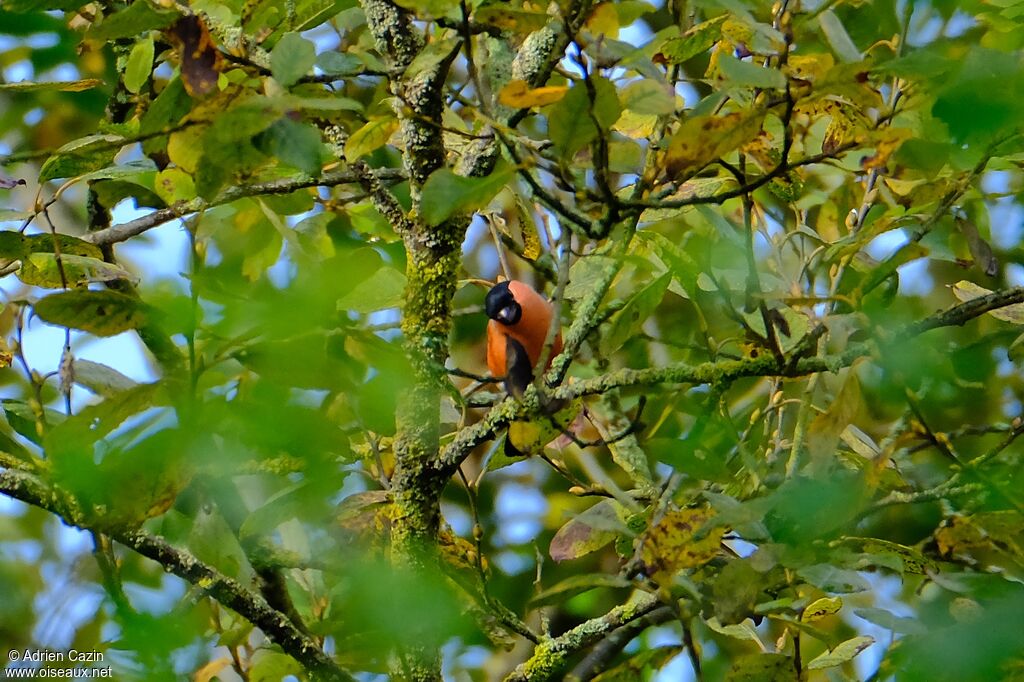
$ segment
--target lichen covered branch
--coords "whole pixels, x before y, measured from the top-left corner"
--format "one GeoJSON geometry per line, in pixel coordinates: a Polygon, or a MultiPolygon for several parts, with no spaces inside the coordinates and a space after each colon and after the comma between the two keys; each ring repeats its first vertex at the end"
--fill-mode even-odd
{"type": "Polygon", "coordinates": [[[343,682],[354,682],[354,678],[335,664],[326,653],[292,623],[285,614],[275,610],[259,595],[188,553],[172,546],[163,539],[138,529],[105,523],[103,518],[90,519],[80,512],[76,503],[64,493],[48,486],[35,476],[19,471],[8,470],[0,472],[0,492],[11,497],[53,513],[70,525],[101,533],[158,563],[165,569],[204,591],[220,603],[232,609],[258,627],[274,642],[311,672],[316,679],[343,682]]]}

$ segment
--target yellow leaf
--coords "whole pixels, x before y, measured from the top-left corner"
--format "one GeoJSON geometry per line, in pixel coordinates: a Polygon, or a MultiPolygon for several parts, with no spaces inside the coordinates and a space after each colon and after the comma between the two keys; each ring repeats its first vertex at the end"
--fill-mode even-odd
{"type": "Polygon", "coordinates": [[[800,618],[801,622],[813,622],[827,616],[836,614],[841,610],[843,603],[841,597],[825,597],[817,600],[810,604],[803,612],[800,618]]]}
{"type": "Polygon", "coordinates": [[[609,38],[617,38],[619,33],[620,25],[619,17],[614,5],[612,2],[604,2],[597,5],[592,12],[585,25],[586,29],[595,36],[603,35],[609,38]]]}
{"type": "Polygon", "coordinates": [[[668,175],[674,178],[699,169],[708,163],[747,143],[760,134],[764,111],[749,113],[733,113],[722,116],[701,116],[688,119],[672,137],[665,155],[664,164],[668,175]]]}
{"type": "Polygon", "coordinates": [[[524,244],[523,257],[530,261],[535,261],[541,254],[541,245],[539,236],[535,222],[531,220],[527,220],[520,223],[524,244]]]}
{"type": "Polygon", "coordinates": [[[868,169],[883,168],[892,154],[908,139],[912,136],[912,132],[905,128],[885,128],[877,133],[872,141],[876,149],[875,154],[862,160],[861,164],[863,168],[868,169]]]}
{"type": "Polygon", "coordinates": [[[729,40],[732,44],[750,44],[753,37],[753,30],[749,25],[742,21],[730,18],[722,24],[721,32],[723,36],[729,40]]]}
{"type": "Polygon", "coordinates": [[[643,551],[643,558],[649,573],[660,583],[667,583],[677,571],[687,568],[694,568],[705,564],[717,555],[725,528],[719,527],[705,528],[714,514],[708,509],[684,509],[667,513],[656,526],[652,527],[648,532],[643,551]]]}
{"type": "Polygon", "coordinates": [[[822,144],[822,152],[828,154],[835,153],[839,148],[855,139],[856,124],[847,114],[843,106],[838,106],[832,109],[831,121],[826,129],[822,144]]]}
{"type": "MultiPolygon", "coordinates": [[[[969,281],[962,280],[952,286],[953,293],[960,301],[965,302],[994,292],[969,281]]],[[[987,313],[998,319],[1016,324],[1024,324],[1024,304],[1012,304],[987,313]]]]}
{"type": "Polygon", "coordinates": [[[398,127],[398,120],[392,117],[385,117],[370,120],[362,127],[351,135],[345,145],[345,156],[349,161],[353,161],[385,145],[398,127]]]}
{"type": "Polygon", "coordinates": [[[203,146],[200,141],[206,130],[207,126],[189,126],[173,133],[169,136],[167,150],[169,156],[176,166],[185,171],[192,174],[196,172],[200,159],[203,154],[203,146]]]}
{"type": "Polygon", "coordinates": [[[830,53],[821,53],[806,55],[790,55],[783,70],[788,75],[802,80],[815,81],[822,79],[835,65],[835,61],[830,53]]]}
{"type": "Polygon", "coordinates": [[[531,89],[524,80],[513,80],[503,87],[498,96],[499,103],[506,106],[518,108],[527,108],[552,104],[562,99],[568,91],[568,86],[548,86],[531,89]]]}
{"type": "Polygon", "coordinates": [[[613,126],[613,130],[622,134],[632,139],[642,139],[653,135],[659,116],[652,114],[642,114],[626,109],[613,126]]]}
{"type": "Polygon", "coordinates": [[[209,682],[231,663],[229,658],[224,657],[210,661],[195,672],[193,682],[209,682]]]}

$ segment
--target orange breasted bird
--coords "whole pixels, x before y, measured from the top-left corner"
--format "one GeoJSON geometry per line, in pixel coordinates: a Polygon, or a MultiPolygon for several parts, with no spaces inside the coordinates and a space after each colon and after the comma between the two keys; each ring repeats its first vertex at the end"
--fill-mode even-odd
{"type": "MultiPolygon", "coordinates": [[[[487,364],[492,375],[505,377],[505,386],[508,393],[516,397],[521,397],[534,378],[534,371],[544,371],[548,368],[537,368],[552,320],[553,312],[551,304],[530,286],[520,281],[511,280],[494,285],[485,298],[485,310],[490,319],[487,331],[487,364]]],[[[570,422],[581,408],[577,401],[568,405],[551,403],[545,406],[545,415],[535,421],[512,421],[505,440],[505,454],[510,457],[518,457],[543,451],[545,445],[560,435],[564,429],[558,424],[570,422]]],[[[563,350],[560,330],[555,337],[547,364],[563,350]]]]}
{"type": "MultiPolygon", "coordinates": [[[[534,378],[534,371],[542,353],[552,319],[553,312],[551,304],[528,284],[515,280],[509,280],[498,284],[491,288],[485,299],[485,312],[490,319],[487,330],[487,364],[492,375],[505,377],[505,387],[509,394],[520,397],[534,378]]],[[[562,345],[560,330],[556,335],[547,364],[561,352],[562,345]]],[[[538,370],[545,371],[546,367],[538,370]]]]}

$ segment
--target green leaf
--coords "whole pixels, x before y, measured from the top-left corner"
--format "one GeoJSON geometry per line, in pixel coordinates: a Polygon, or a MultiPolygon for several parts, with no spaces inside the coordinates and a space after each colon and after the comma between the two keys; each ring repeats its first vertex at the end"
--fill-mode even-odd
{"type": "Polygon", "coordinates": [[[7,92],[20,93],[42,91],[51,91],[78,92],[94,88],[103,84],[103,81],[98,79],[80,79],[82,80],[59,82],[34,82],[0,83],[0,92],[7,92]]]}
{"type": "MultiPolygon", "coordinates": [[[[40,234],[27,236],[15,231],[0,231],[0,257],[13,260],[23,258],[33,253],[54,253],[54,236],[50,234],[40,234]]],[[[90,243],[69,235],[59,234],[57,239],[62,254],[70,254],[89,257],[98,259],[102,258],[102,251],[97,247],[90,243]]]]}
{"type": "Polygon", "coordinates": [[[327,51],[318,55],[315,62],[315,66],[322,70],[325,74],[333,76],[340,76],[351,75],[360,72],[363,67],[363,61],[354,55],[342,52],[332,51],[327,51]]]}
{"type": "Polygon", "coordinates": [[[395,4],[406,9],[421,13],[434,18],[440,18],[446,16],[460,6],[459,0],[396,0],[395,4]]]}
{"type": "Polygon", "coordinates": [[[741,623],[728,625],[722,625],[718,620],[716,616],[706,621],[707,626],[715,632],[742,641],[748,641],[753,642],[763,649],[763,646],[751,619],[750,618],[744,619],[741,623]]]}
{"type": "Polygon", "coordinates": [[[786,85],[786,78],[782,72],[777,69],[766,67],[750,62],[742,61],[730,55],[722,55],[718,62],[721,72],[727,79],[726,86],[739,87],[751,87],[765,89],[784,89],[786,85]]]}
{"type": "Polygon", "coordinates": [[[135,381],[106,365],[82,359],[75,358],[73,365],[73,375],[75,383],[87,389],[97,395],[108,398],[119,393],[133,388],[138,385],[135,381]]]}
{"type": "Polygon", "coordinates": [[[801,622],[813,622],[835,614],[839,612],[843,605],[843,600],[839,597],[824,597],[814,601],[804,609],[800,617],[801,622]]]}
{"type": "Polygon", "coordinates": [[[684,650],[681,645],[670,645],[668,646],[654,646],[631,655],[626,661],[601,673],[593,678],[593,682],[634,682],[641,679],[646,679],[646,672],[653,670],[659,670],[684,650]]]}
{"type": "Polygon", "coordinates": [[[421,50],[408,66],[403,74],[404,79],[411,81],[418,75],[422,73],[432,73],[442,64],[451,59],[461,44],[461,38],[449,38],[441,40],[434,40],[421,50]]]}
{"type": "Polygon", "coordinates": [[[819,24],[832,50],[841,61],[850,63],[861,61],[861,53],[847,32],[842,22],[830,8],[819,15],[819,24]]]}
{"type": "Polygon", "coordinates": [[[311,111],[335,112],[340,111],[363,111],[364,107],[361,103],[350,98],[339,96],[335,94],[331,94],[324,96],[304,96],[290,95],[282,99],[288,108],[311,111]]]}
{"type": "Polygon", "coordinates": [[[874,639],[869,636],[858,636],[843,642],[830,651],[822,654],[807,663],[807,668],[811,670],[822,669],[838,666],[849,661],[874,643],[874,639]]]}
{"type": "Polygon", "coordinates": [[[80,289],[51,295],[39,300],[34,306],[35,312],[42,320],[58,326],[69,327],[89,332],[98,336],[112,336],[128,330],[140,328],[147,322],[147,310],[142,302],[125,294],[109,290],[99,291],[80,289]]]}
{"type": "Polygon", "coordinates": [[[656,81],[652,79],[641,79],[630,84],[622,93],[622,101],[624,108],[640,114],[661,115],[669,115],[675,112],[676,104],[676,95],[668,83],[656,81]]]}
{"type": "Polygon", "coordinates": [[[282,118],[269,127],[260,137],[258,144],[259,148],[270,156],[274,156],[283,164],[300,170],[313,177],[319,176],[326,155],[320,134],[313,126],[295,121],[289,118],[282,118]]]}
{"type": "Polygon", "coordinates": [[[137,0],[118,12],[105,17],[102,22],[90,28],[87,34],[88,38],[99,41],[106,41],[137,36],[146,31],[166,28],[175,22],[180,16],[178,9],[158,6],[148,0],[137,0]]]}
{"type": "Polygon", "coordinates": [[[644,450],[654,459],[670,466],[694,479],[722,482],[727,482],[732,475],[723,458],[707,451],[698,444],[686,439],[666,438],[651,438],[642,443],[644,450]]]}
{"type": "Polygon", "coordinates": [[[400,307],[404,301],[406,278],[404,274],[391,266],[383,266],[377,270],[367,279],[359,283],[347,294],[341,297],[337,303],[339,311],[351,311],[361,313],[368,313],[388,308],[400,307]]]}
{"type": "Polygon", "coordinates": [[[642,289],[626,303],[624,307],[612,316],[609,329],[601,338],[600,347],[602,355],[606,357],[619,349],[631,338],[635,337],[648,317],[652,314],[664,297],[665,293],[672,278],[671,273],[665,273],[642,289]]]}
{"type": "Polygon", "coordinates": [[[147,35],[136,42],[129,55],[125,68],[123,81],[127,90],[136,95],[149,78],[154,65],[154,44],[152,38],[147,35]]]}
{"type": "Polygon", "coordinates": [[[725,677],[726,682],[795,682],[799,680],[793,660],[789,657],[781,654],[766,653],[764,654],[749,654],[738,657],[733,662],[725,677]]]}
{"type": "Polygon", "coordinates": [[[797,574],[809,583],[827,592],[850,593],[869,590],[871,587],[865,578],[855,571],[842,569],[826,564],[817,564],[797,570],[797,574]]]}
{"type": "Polygon", "coordinates": [[[44,182],[58,178],[70,178],[103,168],[111,163],[116,153],[124,143],[124,138],[116,135],[94,134],[65,144],[44,162],[40,170],[39,181],[44,182]]]}
{"type": "MultiPolygon", "coordinates": [[[[36,412],[26,402],[12,399],[1,399],[0,403],[7,421],[15,432],[34,443],[41,445],[42,441],[37,420],[36,412]]],[[[43,408],[43,414],[46,424],[52,426],[60,423],[66,419],[66,415],[50,408],[43,408]]]]}
{"type": "Polygon", "coordinates": [[[575,596],[601,587],[614,588],[626,588],[632,586],[632,582],[618,575],[600,574],[585,574],[568,577],[555,585],[542,591],[532,598],[529,603],[531,608],[535,608],[548,605],[562,603],[575,596]]]}
{"type": "Polygon", "coordinates": [[[97,404],[87,407],[79,413],[66,419],[47,433],[43,444],[48,457],[58,458],[69,455],[76,455],[86,452],[91,453],[94,445],[130,417],[152,407],[166,404],[166,393],[162,384],[158,383],[139,384],[132,388],[114,395],[97,404]]]}
{"type": "Polygon", "coordinates": [[[614,85],[606,79],[595,76],[592,80],[595,93],[593,105],[590,100],[587,88],[584,84],[576,83],[562,99],[551,107],[548,119],[548,135],[563,160],[571,159],[577,152],[596,138],[600,132],[595,122],[605,130],[609,129],[618,119],[622,110],[614,85]]]}
{"type": "Polygon", "coordinates": [[[48,288],[76,287],[95,282],[107,282],[119,280],[137,281],[134,275],[120,266],[95,258],[62,253],[59,261],[54,253],[31,253],[23,261],[17,277],[26,284],[48,288]]]}
{"type": "Polygon", "coordinates": [[[483,177],[470,177],[458,175],[448,168],[441,168],[433,172],[423,186],[421,209],[422,217],[428,225],[438,225],[453,215],[474,211],[484,207],[512,178],[515,172],[512,167],[505,165],[494,170],[490,175],[483,177]]]}
{"type": "Polygon", "coordinates": [[[726,12],[716,17],[692,27],[683,35],[667,39],[660,47],[659,53],[669,64],[676,65],[682,64],[700,54],[707,52],[718,40],[721,34],[721,25],[728,16],[726,12]]]}
{"type": "Polygon", "coordinates": [[[578,558],[603,547],[621,535],[630,533],[625,521],[628,511],[622,505],[612,499],[604,499],[570,520],[557,531],[551,542],[549,550],[552,559],[558,562],[578,558]]]}
{"type": "Polygon", "coordinates": [[[285,87],[291,86],[308,73],[316,61],[316,53],[314,44],[297,33],[290,32],[283,35],[271,52],[270,64],[273,77],[285,87]]]}
{"type": "Polygon", "coordinates": [[[984,142],[1017,129],[1024,110],[1019,94],[1024,86],[1024,79],[1018,55],[973,46],[960,61],[960,67],[954,76],[944,78],[945,84],[935,101],[932,112],[935,117],[946,123],[954,140],[958,142],[984,142]]]}
{"type": "Polygon", "coordinates": [[[271,650],[264,649],[256,652],[249,670],[249,682],[276,682],[288,677],[298,676],[303,673],[303,667],[293,658],[283,653],[279,653],[271,650]]]}
{"type": "Polygon", "coordinates": [[[379,118],[371,119],[349,137],[345,144],[345,158],[351,162],[385,145],[398,127],[398,120],[391,115],[379,118]]]}
{"type": "Polygon", "coordinates": [[[196,195],[195,185],[193,177],[179,167],[169,167],[157,174],[154,184],[155,193],[168,205],[172,205],[180,201],[192,200],[196,195]]]}
{"type": "Polygon", "coordinates": [[[605,256],[595,255],[588,256],[576,259],[571,265],[569,281],[565,291],[565,297],[570,300],[575,301],[579,300],[585,296],[596,286],[606,278],[617,266],[617,260],[605,256]]]}
{"type": "Polygon", "coordinates": [[[890,630],[897,634],[917,635],[927,633],[927,627],[913,617],[899,617],[886,610],[877,608],[861,608],[853,610],[855,615],[879,626],[890,630]]]}
{"type": "Polygon", "coordinates": [[[239,534],[241,538],[245,538],[269,534],[280,525],[298,516],[302,508],[309,503],[302,499],[309,493],[310,485],[306,482],[300,482],[287,487],[268,498],[264,504],[250,513],[240,527],[239,534]]]}
{"type": "Polygon", "coordinates": [[[138,181],[137,184],[145,186],[146,182],[141,181],[157,171],[157,166],[151,159],[146,158],[103,168],[81,175],[78,179],[82,181],[115,180],[138,181]]]}

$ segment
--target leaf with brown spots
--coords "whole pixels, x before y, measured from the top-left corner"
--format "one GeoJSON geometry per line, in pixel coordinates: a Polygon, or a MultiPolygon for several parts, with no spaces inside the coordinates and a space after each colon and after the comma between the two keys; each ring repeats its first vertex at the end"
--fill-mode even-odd
{"type": "Polygon", "coordinates": [[[643,559],[651,576],[659,583],[667,583],[678,570],[698,567],[710,561],[719,551],[721,539],[725,531],[724,527],[707,527],[714,514],[710,509],[685,509],[667,513],[658,524],[649,529],[643,551],[643,559]]]}
{"type": "Polygon", "coordinates": [[[688,175],[716,159],[751,141],[759,135],[764,115],[763,110],[750,113],[733,113],[722,116],[698,116],[685,121],[669,142],[664,159],[664,165],[669,178],[675,178],[688,175]]]}
{"type": "Polygon", "coordinates": [[[875,148],[875,153],[861,161],[861,166],[865,169],[879,169],[884,168],[890,157],[904,142],[912,137],[912,131],[905,128],[886,128],[877,132],[866,140],[865,144],[873,144],[875,148]]]}
{"type": "Polygon", "coordinates": [[[168,32],[169,38],[174,42],[179,51],[181,63],[181,75],[187,93],[193,97],[202,97],[216,90],[222,66],[222,57],[213,40],[207,27],[197,15],[181,17],[168,32]]]}

